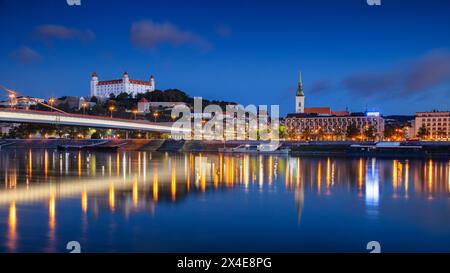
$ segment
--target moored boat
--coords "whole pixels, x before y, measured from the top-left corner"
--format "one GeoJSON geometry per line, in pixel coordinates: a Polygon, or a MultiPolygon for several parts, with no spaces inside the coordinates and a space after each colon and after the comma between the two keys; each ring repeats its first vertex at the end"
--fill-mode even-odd
{"type": "Polygon", "coordinates": [[[219,149],[219,152],[228,153],[239,153],[260,154],[271,154],[288,155],[290,149],[286,148],[281,148],[281,144],[243,144],[245,145],[240,145],[236,147],[232,147],[222,148],[219,149]]]}

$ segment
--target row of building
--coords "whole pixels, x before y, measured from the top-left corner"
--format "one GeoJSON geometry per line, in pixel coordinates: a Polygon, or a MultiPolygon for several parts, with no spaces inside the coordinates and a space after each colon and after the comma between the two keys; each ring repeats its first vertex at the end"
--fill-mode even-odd
{"type": "MultiPolygon", "coordinates": [[[[357,140],[367,139],[380,140],[384,139],[385,125],[385,118],[378,112],[353,113],[347,110],[337,111],[333,110],[329,107],[305,107],[305,95],[300,73],[295,99],[295,113],[288,114],[284,120],[288,138],[293,139],[309,139],[320,135],[322,139],[340,139],[351,131],[353,131],[352,139],[357,140]]],[[[127,71],[123,74],[121,79],[99,81],[98,75],[94,72],[91,77],[90,91],[90,98],[66,96],[51,103],[57,105],[63,102],[71,108],[93,107],[95,103],[90,101],[91,97],[96,97],[101,100],[106,99],[112,94],[116,96],[122,93],[127,93],[135,96],[141,93],[151,92],[155,90],[155,78],[151,75],[148,81],[130,79],[127,71]]],[[[432,112],[418,112],[413,120],[408,121],[406,138],[412,139],[435,140],[450,140],[450,112],[430,111],[432,112]]],[[[182,102],[152,102],[143,98],[137,102],[138,114],[145,114],[155,111],[169,111],[177,105],[186,104],[182,102]]],[[[44,99],[22,96],[0,102],[0,107],[12,107],[26,109],[46,101],[44,99]]]]}
{"type": "MultiPolygon", "coordinates": [[[[347,133],[349,126],[356,127],[359,132],[360,137],[356,136],[355,139],[365,139],[368,134],[372,135],[374,140],[380,140],[384,139],[385,125],[385,118],[378,112],[351,113],[347,110],[343,111],[334,111],[329,107],[319,107],[309,108],[305,107],[305,96],[300,74],[297,88],[295,102],[295,113],[288,114],[284,121],[288,132],[291,138],[301,138],[305,135],[309,136],[319,133],[323,136],[327,136],[333,138],[347,133]]],[[[409,139],[434,140],[439,140],[446,141],[450,140],[450,111],[440,111],[434,110],[429,112],[417,112],[414,118],[403,124],[402,128],[396,130],[404,130],[404,138],[409,139]]]]}
{"type": "Polygon", "coordinates": [[[326,137],[325,139],[339,139],[347,134],[351,125],[354,131],[354,140],[363,138],[370,133],[370,137],[374,140],[381,140],[384,136],[385,123],[383,117],[377,112],[352,113],[347,110],[339,111],[335,111],[328,107],[315,107],[311,108],[305,107],[305,96],[300,73],[295,100],[295,113],[288,114],[284,122],[288,133],[288,137],[294,139],[307,139],[314,135],[321,138],[326,137]]]}

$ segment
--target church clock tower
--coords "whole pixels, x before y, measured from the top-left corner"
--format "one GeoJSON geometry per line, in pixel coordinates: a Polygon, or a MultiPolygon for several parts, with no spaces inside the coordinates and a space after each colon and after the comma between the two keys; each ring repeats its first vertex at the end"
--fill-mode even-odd
{"type": "Polygon", "coordinates": [[[301,71],[299,74],[299,78],[298,85],[296,93],[296,99],[295,104],[296,102],[295,110],[296,108],[296,113],[304,113],[304,109],[305,97],[303,90],[301,75],[301,71]]]}

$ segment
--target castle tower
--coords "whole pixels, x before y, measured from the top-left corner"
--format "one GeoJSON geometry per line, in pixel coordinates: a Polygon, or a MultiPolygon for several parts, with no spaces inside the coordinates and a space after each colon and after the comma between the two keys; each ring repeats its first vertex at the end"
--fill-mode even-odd
{"type": "MultiPolygon", "coordinates": [[[[123,89],[122,89],[123,91],[122,92],[128,93],[132,93],[132,91],[130,89],[130,83],[129,76],[128,72],[124,72],[122,78],[123,89]]],[[[134,93],[133,95],[135,95],[134,93]]]]}
{"type": "Polygon", "coordinates": [[[295,104],[296,102],[295,110],[296,108],[296,113],[304,113],[305,96],[303,90],[301,74],[301,71],[299,74],[299,78],[298,85],[296,93],[296,97],[295,104]]]}
{"type": "Polygon", "coordinates": [[[124,83],[127,82],[129,82],[129,76],[128,72],[124,72],[123,75],[122,79],[124,83]]]}
{"type": "Polygon", "coordinates": [[[153,75],[151,75],[150,80],[151,88],[150,86],[150,91],[154,91],[155,89],[155,80],[153,75]]]}
{"type": "Polygon", "coordinates": [[[91,97],[94,96],[98,96],[97,90],[98,78],[96,72],[93,72],[92,75],[90,87],[90,93],[91,97]]]}

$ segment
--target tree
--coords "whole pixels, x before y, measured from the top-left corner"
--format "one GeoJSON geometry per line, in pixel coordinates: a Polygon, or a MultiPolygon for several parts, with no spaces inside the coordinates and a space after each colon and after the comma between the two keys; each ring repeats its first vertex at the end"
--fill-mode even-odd
{"type": "Polygon", "coordinates": [[[320,127],[314,132],[314,136],[315,140],[320,140],[320,141],[324,140],[325,134],[324,129],[323,131],[322,127],[320,127]]]}
{"type": "Polygon", "coordinates": [[[309,127],[305,127],[303,130],[301,135],[302,139],[306,140],[310,140],[312,133],[311,135],[311,131],[309,127]]]}
{"type": "Polygon", "coordinates": [[[352,139],[356,137],[360,134],[360,131],[358,127],[353,123],[347,127],[346,133],[346,137],[349,139],[352,139]]]}
{"type": "Polygon", "coordinates": [[[375,129],[373,125],[369,125],[364,131],[364,135],[366,139],[370,140],[374,140],[375,138],[375,129]]]}
{"type": "Polygon", "coordinates": [[[286,131],[288,139],[293,140],[297,137],[297,135],[294,128],[290,127],[288,127],[287,131],[286,131]]]}
{"type": "Polygon", "coordinates": [[[72,109],[71,108],[68,102],[67,101],[62,103],[61,103],[57,105],[57,108],[65,112],[71,112],[72,109]]]}
{"type": "Polygon", "coordinates": [[[97,103],[99,102],[99,100],[96,96],[92,96],[90,99],[90,102],[97,103]]]}
{"type": "Polygon", "coordinates": [[[446,138],[447,134],[446,130],[442,128],[439,128],[437,132],[437,134],[438,138],[442,139],[446,138]]]}
{"type": "Polygon", "coordinates": [[[98,132],[96,132],[91,135],[91,139],[101,139],[102,137],[102,135],[98,132]]]}
{"type": "Polygon", "coordinates": [[[335,139],[339,140],[343,140],[345,136],[345,133],[343,129],[341,128],[343,127],[335,127],[337,128],[333,128],[333,135],[335,139]]]}
{"type": "Polygon", "coordinates": [[[285,125],[279,125],[278,129],[279,131],[279,138],[285,138],[287,136],[287,132],[286,127],[285,125]]]}
{"type": "Polygon", "coordinates": [[[423,139],[427,137],[429,133],[428,132],[427,127],[426,129],[425,125],[422,125],[419,129],[417,135],[418,138],[423,139]]]}
{"type": "Polygon", "coordinates": [[[129,94],[125,92],[120,93],[118,96],[117,94],[116,100],[119,101],[126,101],[132,98],[133,97],[129,94]]]}

